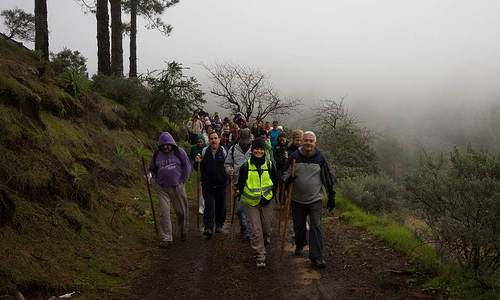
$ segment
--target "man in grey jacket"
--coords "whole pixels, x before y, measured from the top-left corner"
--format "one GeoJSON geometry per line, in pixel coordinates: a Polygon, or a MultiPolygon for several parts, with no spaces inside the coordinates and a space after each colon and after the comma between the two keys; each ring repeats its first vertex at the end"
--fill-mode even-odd
{"type": "Polygon", "coordinates": [[[301,255],[304,247],[307,243],[306,236],[306,221],[308,214],[310,218],[310,227],[309,256],[311,264],[319,268],[326,268],[326,263],[323,258],[322,219],[322,201],[324,197],[323,186],[326,188],[328,199],[327,209],[332,210],[335,206],[335,192],[333,189],[333,178],[329,169],[326,159],[320,151],[316,147],[316,135],[311,131],[305,131],[302,136],[302,146],[289,157],[284,167],[283,181],[287,184],[293,183],[293,191],[291,197],[293,227],[295,235],[295,255],[301,255]],[[296,163],[294,176],[291,176],[291,165],[294,159],[296,163]]]}
{"type": "MultiPolygon", "coordinates": [[[[250,159],[251,153],[251,149],[250,147],[252,142],[250,130],[246,128],[241,130],[239,138],[239,142],[231,147],[228,152],[224,165],[226,171],[229,176],[233,176],[234,189],[236,190],[236,184],[238,181],[239,171],[241,166],[250,159]]],[[[241,233],[246,235],[247,238],[249,238],[249,233],[247,229],[247,224],[246,217],[243,211],[243,204],[239,196],[234,198],[229,201],[235,201],[235,210],[238,217],[240,219],[241,233]]]]}

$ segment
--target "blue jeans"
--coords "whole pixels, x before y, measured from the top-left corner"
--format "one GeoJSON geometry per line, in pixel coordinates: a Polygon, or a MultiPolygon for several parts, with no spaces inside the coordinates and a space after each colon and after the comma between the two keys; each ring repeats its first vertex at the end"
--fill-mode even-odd
{"type": "Polygon", "coordinates": [[[310,204],[302,204],[292,201],[292,209],[293,227],[295,235],[295,243],[297,247],[301,248],[307,245],[306,234],[306,223],[308,214],[310,218],[309,249],[309,258],[312,260],[322,260],[323,258],[322,220],[322,201],[317,201],[310,204]]]}
{"type": "Polygon", "coordinates": [[[249,233],[247,227],[247,222],[245,214],[243,210],[243,200],[242,202],[241,197],[238,196],[234,198],[235,204],[235,212],[237,215],[240,221],[241,230],[242,229],[246,229],[245,235],[249,237],[249,233]]]}

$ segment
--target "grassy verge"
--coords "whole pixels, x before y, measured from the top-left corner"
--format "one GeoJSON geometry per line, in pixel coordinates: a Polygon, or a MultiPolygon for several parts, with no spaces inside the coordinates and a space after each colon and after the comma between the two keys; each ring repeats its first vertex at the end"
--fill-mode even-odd
{"type": "Polygon", "coordinates": [[[457,264],[443,264],[433,247],[416,239],[413,233],[414,229],[408,226],[402,226],[396,222],[387,217],[381,217],[366,213],[348,200],[338,195],[336,201],[337,206],[336,211],[340,216],[354,225],[364,228],[370,233],[390,243],[396,248],[404,252],[412,258],[417,259],[422,262],[422,270],[415,270],[423,274],[427,274],[429,280],[423,289],[424,292],[437,295],[438,298],[462,299],[500,299],[500,290],[491,287],[500,287],[500,279],[498,275],[493,275],[481,277],[461,267],[457,264]],[[491,288],[484,288],[487,286],[491,288]]]}

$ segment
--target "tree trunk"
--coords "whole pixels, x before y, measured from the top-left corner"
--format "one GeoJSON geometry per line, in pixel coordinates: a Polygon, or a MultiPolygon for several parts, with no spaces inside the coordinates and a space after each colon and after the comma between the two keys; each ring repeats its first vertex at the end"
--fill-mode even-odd
{"type": "Polygon", "coordinates": [[[122,34],[121,7],[121,0],[110,0],[111,12],[111,70],[112,74],[120,77],[123,76],[123,57],[122,34]]]}
{"type": "Polygon", "coordinates": [[[107,0],[97,0],[96,10],[97,28],[97,42],[98,74],[107,75],[111,75],[110,62],[110,50],[109,27],[109,18],[107,0]]]}
{"type": "Polygon", "coordinates": [[[129,77],[137,77],[137,45],[136,41],[137,33],[137,0],[131,0],[130,4],[131,6],[131,12],[130,10],[131,18],[130,44],[129,71],[129,77]]]}
{"type": "Polygon", "coordinates": [[[39,50],[43,53],[42,60],[48,60],[49,48],[48,26],[47,9],[47,0],[35,0],[35,44],[35,50],[39,50]]]}

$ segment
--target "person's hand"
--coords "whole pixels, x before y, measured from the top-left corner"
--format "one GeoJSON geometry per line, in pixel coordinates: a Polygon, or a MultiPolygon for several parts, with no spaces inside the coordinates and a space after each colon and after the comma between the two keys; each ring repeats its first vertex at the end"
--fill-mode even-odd
{"type": "Polygon", "coordinates": [[[335,207],[335,191],[331,191],[333,192],[329,193],[328,198],[327,208],[330,213],[335,207]]]}
{"type": "Polygon", "coordinates": [[[286,162],[288,159],[288,151],[285,151],[284,154],[284,158],[286,162]]]}
{"type": "Polygon", "coordinates": [[[201,154],[198,154],[195,158],[195,162],[200,163],[202,161],[201,154]]]}
{"type": "Polygon", "coordinates": [[[227,172],[229,176],[233,176],[234,174],[234,169],[231,165],[231,167],[229,167],[228,172],[227,172]]]}
{"type": "Polygon", "coordinates": [[[148,180],[148,184],[150,184],[152,177],[153,177],[151,173],[148,173],[147,180],[148,180]]]}
{"type": "Polygon", "coordinates": [[[296,178],[296,176],[289,175],[287,179],[283,182],[285,182],[285,184],[289,185],[293,183],[293,182],[296,178]]]}

